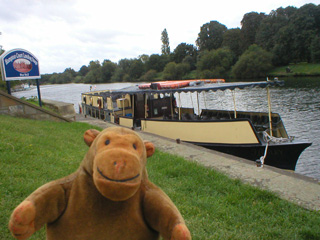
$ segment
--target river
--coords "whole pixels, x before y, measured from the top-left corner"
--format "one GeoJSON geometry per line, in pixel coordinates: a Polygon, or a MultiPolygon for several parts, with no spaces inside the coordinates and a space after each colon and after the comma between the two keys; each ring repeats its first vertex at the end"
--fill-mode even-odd
{"type": "MultiPolygon", "coordinates": [[[[280,114],[287,130],[288,134],[299,140],[311,141],[313,144],[302,153],[297,163],[296,172],[300,174],[315,178],[320,179],[320,155],[318,152],[320,148],[320,78],[313,78],[294,78],[285,80],[285,85],[281,87],[272,87],[270,90],[272,101],[271,100],[272,111],[280,114]]],[[[94,90],[117,89],[135,84],[133,83],[113,83],[111,84],[100,84],[96,85],[82,84],[44,85],[40,87],[41,95],[42,99],[47,99],[73,103],[78,113],[78,105],[81,100],[81,93],[90,91],[90,85],[94,90]]],[[[236,107],[238,110],[249,111],[268,111],[266,89],[256,88],[251,89],[239,90],[235,90],[236,107]]],[[[211,107],[218,109],[234,109],[234,103],[231,91],[219,91],[215,93],[207,93],[200,98],[200,108],[211,107]]],[[[197,109],[196,99],[196,95],[181,94],[182,106],[190,106],[194,105],[197,109]]],[[[18,92],[14,92],[13,95],[20,98],[24,97],[28,98],[37,96],[37,89],[18,92]]]]}

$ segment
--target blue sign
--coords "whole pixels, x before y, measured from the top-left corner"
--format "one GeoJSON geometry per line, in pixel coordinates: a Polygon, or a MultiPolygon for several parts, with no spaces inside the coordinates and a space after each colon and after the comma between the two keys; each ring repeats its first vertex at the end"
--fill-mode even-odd
{"type": "Polygon", "coordinates": [[[27,51],[23,49],[14,49],[6,52],[1,55],[1,61],[2,77],[4,81],[18,80],[37,79],[41,78],[40,75],[39,64],[38,60],[34,55],[27,51]]]}

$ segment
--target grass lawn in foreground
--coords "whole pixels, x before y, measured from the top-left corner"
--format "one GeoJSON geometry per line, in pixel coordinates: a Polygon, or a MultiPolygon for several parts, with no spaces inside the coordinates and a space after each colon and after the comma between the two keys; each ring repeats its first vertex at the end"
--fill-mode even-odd
{"type": "MultiPolygon", "coordinates": [[[[158,151],[156,151],[155,155],[148,159],[148,171],[150,180],[162,188],[170,197],[180,210],[185,219],[194,239],[320,239],[320,213],[315,211],[309,211],[279,198],[271,193],[242,183],[238,180],[233,180],[222,174],[193,162],[189,162],[182,158],[158,151]]],[[[12,239],[7,227],[9,217],[13,209],[32,192],[37,188],[49,181],[68,175],[77,169],[88,148],[83,141],[83,133],[88,129],[94,127],[84,123],[60,123],[22,119],[0,115],[0,236],[1,240],[12,239]]],[[[34,235],[29,239],[45,239],[45,228],[34,235]]]]}

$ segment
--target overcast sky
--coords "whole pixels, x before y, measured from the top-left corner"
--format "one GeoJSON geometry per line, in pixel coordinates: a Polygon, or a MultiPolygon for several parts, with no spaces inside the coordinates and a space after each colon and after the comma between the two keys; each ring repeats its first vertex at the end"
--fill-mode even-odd
{"type": "Polygon", "coordinates": [[[17,48],[22,48],[34,54],[39,60],[41,73],[63,72],[66,68],[70,67],[77,71],[84,65],[88,65],[91,60],[98,60],[102,62],[105,58],[117,63],[122,58],[135,58],[143,54],[161,54],[161,33],[166,27],[172,52],[179,43],[195,44],[201,26],[206,23],[215,20],[225,25],[228,29],[239,27],[244,14],[250,12],[262,12],[269,14],[271,10],[275,10],[280,7],[294,6],[298,8],[308,3],[320,4],[320,0],[239,0],[159,0],[117,0],[111,1],[103,0],[0,0],[0,7],[1,11],[0,18],[0,43],[5,51],[17,48]]]}

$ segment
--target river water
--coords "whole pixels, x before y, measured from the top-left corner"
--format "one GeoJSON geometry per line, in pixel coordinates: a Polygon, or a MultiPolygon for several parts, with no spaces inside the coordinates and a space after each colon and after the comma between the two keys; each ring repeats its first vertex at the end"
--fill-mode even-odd
{"type": "MultiPolygon", "coordinates": [[[[300,174],[315,178],[320,179],[320,155],[318,152],[320,148],[320,78],[294,78],[285,80],[285,85],[281,87],[270,87],[272,111],[280,114],[284,123],[289,136],[293,136],[298,140],[302,140],[312,142],[312,145],[302,153],[297,163],[296,172],[300,174]]],[[[90,86],[95,90],[117,89],[132,85],[135,83],[113,83],[111,84],[101,84],[97,85],[83,84],[44,85],[40,87],[41,95],[42,99],[47,99],[73,103],[77,112],[79,112],[79,104],[81,100],[81,93],[90,91],[90,86]]],[[[268,111],[267,98],[266,89],[254,88],[253,89],[235,90],[236,109],[246,111],[268,111]]],[[[199,94],[200,109],[207,108],[234,110],[233,93],[229,90],[225,91],[220,91],[213,93],[199,94]]],[[[182,106],[194,106],[197,113],[197,98],[196,94],[187,94],[181,93],[181,102],[182,106]]],[[[24,97],[28,98],[37,96],[37,90],[34,89],[25,91],[12,93],[18,98],[24,97]]]]}

